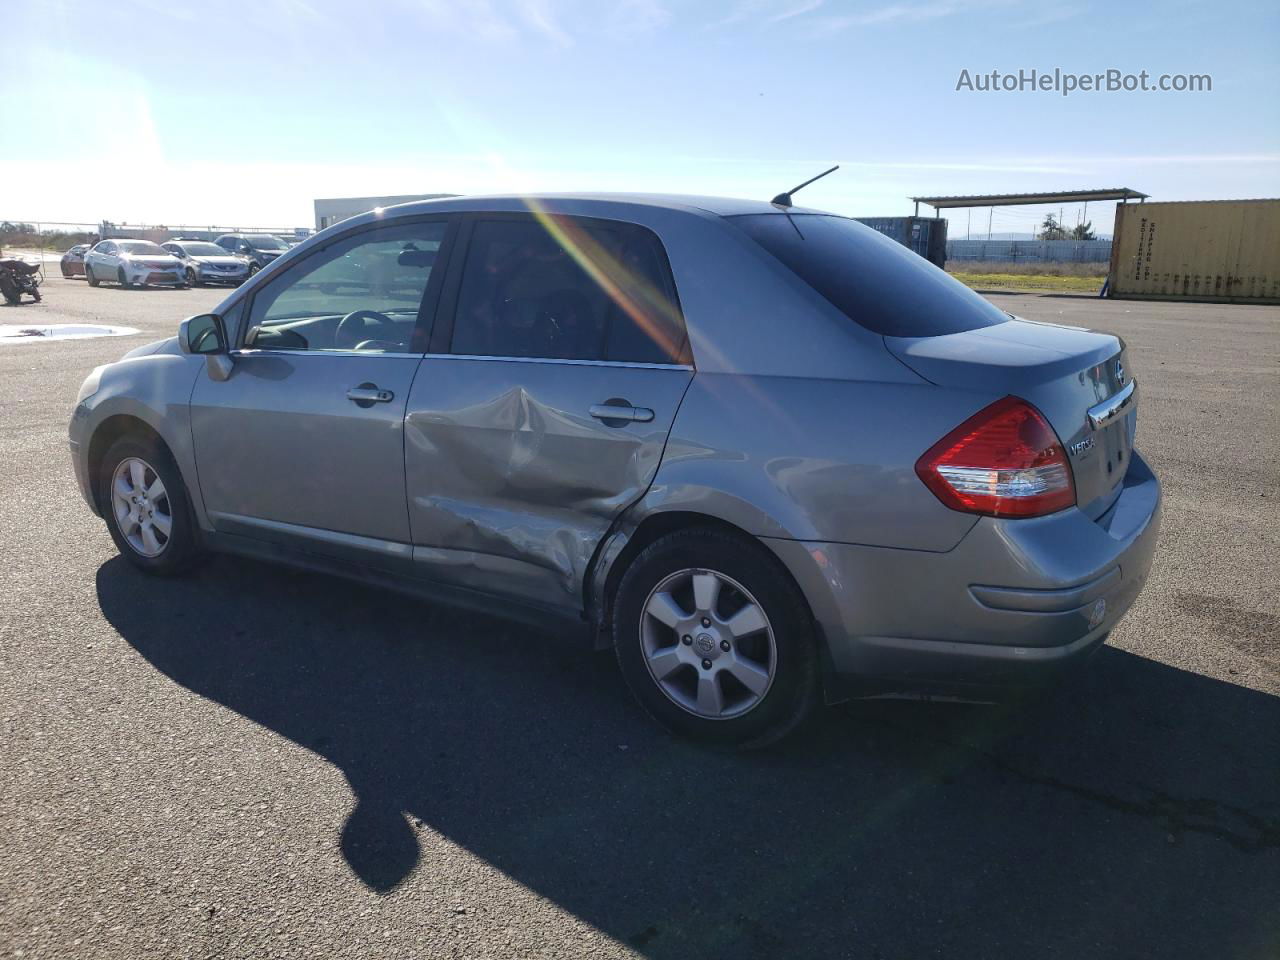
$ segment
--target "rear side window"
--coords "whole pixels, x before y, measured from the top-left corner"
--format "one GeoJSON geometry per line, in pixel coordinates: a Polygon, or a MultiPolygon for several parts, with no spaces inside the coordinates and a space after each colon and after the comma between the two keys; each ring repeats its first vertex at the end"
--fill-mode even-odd
{"type": "Polygon", "coordinates": [[[900,337],[940,336],[1007,322],[1007,314],[909,249],[858,222],[837,216],[810,214],[760,214],[727,218],[856,323],[880,335],[900,337]]]}
{"type": "Polygon", "coordinates": [[[451,351],[461,355],[653,363],[683,363],[685,333],[664,251],[656,237],[644,229],[625,224],[546,216],[538,218],[477,221],[472,234],[458,297],[451,351]]]}

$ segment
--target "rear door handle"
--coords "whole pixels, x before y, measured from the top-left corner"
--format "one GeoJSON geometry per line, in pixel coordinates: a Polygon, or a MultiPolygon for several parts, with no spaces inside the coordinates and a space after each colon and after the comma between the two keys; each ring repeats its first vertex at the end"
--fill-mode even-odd
{"type": "Polygon", "coordinates": [[[589,412],[592,417],[604,421],[651,422],[654,418],[654,410],[647,408],[619,404],[615,403],[594,404],[589,408],[589,412]]]}
{"type": "Polygon", "coordinates": [[[370,407],[376,403],[390,403],[394,398],[394,393],[389,390],[384,390],[371,383],[364,383],[356,387],[349,389],[346,393],[347,398],[362,407],[370,407]]]}

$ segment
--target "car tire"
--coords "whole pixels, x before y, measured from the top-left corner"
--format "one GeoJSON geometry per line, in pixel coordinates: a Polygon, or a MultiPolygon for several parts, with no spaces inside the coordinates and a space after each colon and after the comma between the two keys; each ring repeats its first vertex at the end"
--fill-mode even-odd
{"type": "Polygon", "coordinates": [[[186,272],[186,286],[190,288],[196,287],[198,284],[198,279],[194,269],[188,268],[186,272]]]}
{"type": "Polygon", "coordinates": [[[93,274],[91,267],[86,263],[85,270],[85,277],[87,282],[90,287],[97,287],[99,283],[98,279],[93,274]]]}
{"type": "Polygon", "coordinates": [[[205,557],[187,492],[181,474],[167,448],[154,437],[132,435],[116,440],[104,456],[98,476],[98,499],[111,536],[122,556],[147,573],[165,576],[189,571],[205,557]],[[136,504],[131,500],[135,492],[142,493],[145,504],[136,504]]]}
{"type": "Polygon", "coordinates": [[[261,267],[255,262],[250,264],[249,269],[248,276],[251,277],[260,271],[261,267]]]}
{"type": "Polygon", "coordinates": [[[134,285],[128,281],[126,274],[122,267],[119,267],[117,273],[117,279],[120,285],[126,289],[132,289],[134,285]]]}
{"type": "Polygon", "coordinates": [[[621,578],[612,608],[612,633],[616,657],[627,685],[646,712],[671,732],[712,743],[744,748],[768,746],[792,733],[812,714],[820,699],[819,664],[816,628],[804,597],[780,563],[761,545],[747,538],[699,527],[666,535],[641,551],[621,578]]]}

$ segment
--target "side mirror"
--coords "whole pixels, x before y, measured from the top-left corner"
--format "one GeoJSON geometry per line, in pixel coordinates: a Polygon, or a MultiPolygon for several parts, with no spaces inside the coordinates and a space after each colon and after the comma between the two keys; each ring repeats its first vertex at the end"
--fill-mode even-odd
{"type": "Polygon", "coordinates": [[[182,352],[191,355],[203,355],[206,359],[207,372],[212,380],[225,381],[231,376],[234,362],[229,354],[225,328],[221,317],[215,314],[204,314],[185,319],[180,324],[178,339],[182,352]]]}
{"type": "Polygon", "coordinates": [[[225,331],[221,318],[215,314],[207,314],[186,318],[180,325],[178,337],[180,346],[184,353],[205,355],[222,354],[227,353],[227,347],[225,331]]]}

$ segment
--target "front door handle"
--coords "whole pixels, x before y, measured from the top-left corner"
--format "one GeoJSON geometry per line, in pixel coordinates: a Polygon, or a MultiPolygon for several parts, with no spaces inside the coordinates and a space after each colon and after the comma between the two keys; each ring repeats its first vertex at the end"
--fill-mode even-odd
{"type": "Polygon", "coordinates": [[[651,422],[654,418],[654,411],[648,408],[631,406],[624,401],[614,399],[602,404],[593,404],[589,409],[590,415],[610,426],[619,426],[629,422],[651,422]]]}
{"type": "Polygon", "coordinates": [[[392,391],[379,388],[376,384],[366,382],[356,387],[349,389],[346,393],[347,398],[359,406],[367,408],[376,403],[389,403],[395,398],[392,391]]]}

